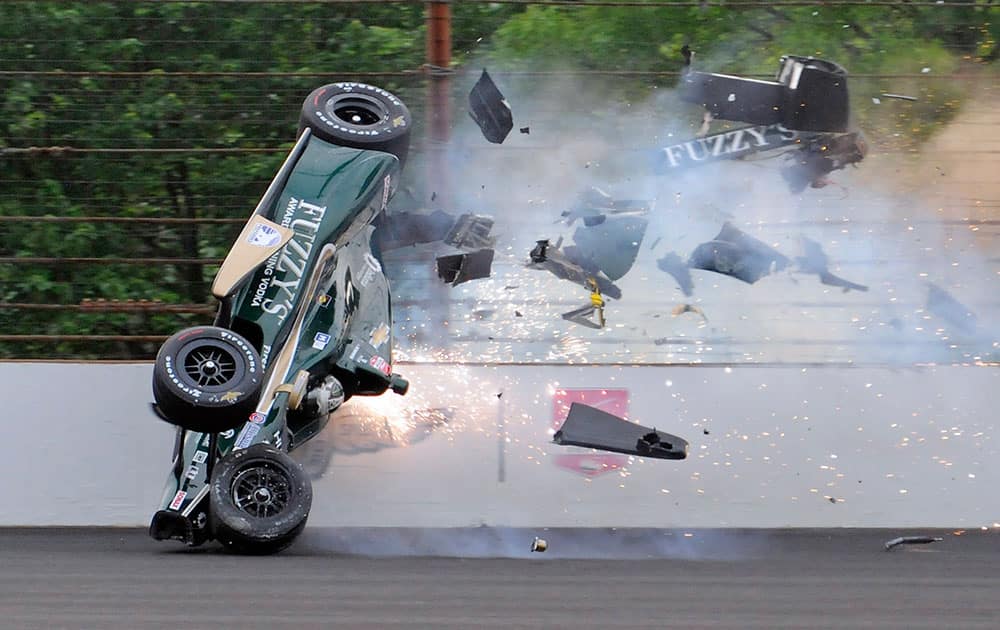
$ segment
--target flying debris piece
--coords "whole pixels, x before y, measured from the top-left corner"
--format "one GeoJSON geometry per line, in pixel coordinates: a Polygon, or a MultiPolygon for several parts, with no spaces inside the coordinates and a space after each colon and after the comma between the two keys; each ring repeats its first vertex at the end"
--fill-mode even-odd
{"type": "Polygon", "coordinates": [[[850,290],[867,291],[867,286],[851,282],[831,273],[828,268],[828,260],[819,243],[803,236],[801,240],[804,256],[795,258],[799,271],[818,275],[822,284],[841,287],[846,293],[850,290]]]}
{"type": "Polygon", "coordinates": [[[941,541],[944,539],[940,537],[922,536],[907,536],[905,537],[898,537],[888,541],[883,545],[886,552],[890,551],[896,547],[902,545],[928,544],[941,541]]]}
{"type": "Polygon", "coordinates": [[[676,253],[671,252],[656,262],[659,269],[668,273],[673,276],[684,295],[690,297],[693,293],[694,286],[687,263],[676,253]]]}
{"type": "Polygon", "coordinates": [[[684,67],[686,68],[691,66],[695,51],[691,49],[688,44],[684,44],[681,49],[681,53],[683,57],[684,61],[684,67]]]}
{"type": "Polygon", "coordinates": [[[480,78],[472,89],[469,95],[469,114],[479,127],[487,140],[492,143],[501,144],[513,128],[513,120],[510,106],[485,69],[480,78]]]}
{"type": "Polygon", "coordinates": [[[396,212],[392,214],[391,219],[385,220],[376,232],[379,248],[383,250],[390,250],[422,243],[429,243],[442,241],[455,228],[456,220],[454,216],[439,209],[431,213],[405,212],[396,212]]]}
{"type": "Polygon", "coordinates": [[[790,263],[789,259],[764,243],[744,233],[737,228],[726,222],[714,240],[698,245],[689,257],[688,266],[692,268],[712,271],[733,277],[751,284],[763,277],[787,267],[790,263]]]}
{"type": "Polygon", "coordinates": [[[582,254],[579,248],[571,246],[561,249],[561,238],[554,246],[546,238],[538,241],[530,253],[530,262],[526,265],[530,268],[548,271],[560,279],[564,279],[587,287],[589,279],[595,281],[601,293],[615,299],[620,299],[622,294],[620,288],[600,270],[592,260],[582,254]]]}
{"type": "Polygon", "coordinates": [[[720,74],[687,71],[682,76],[679,88],[681,100],[702,105],[716,118],[745,122],[757,125],[781,124],[785,129],[802,131],[847,132],[849,117],[849,107],[846,69],[835,63],[810,57],[787,55],[781,58],[776,80],[772,82],[720,74]]]}
{"type": "Polygon", "coordinates": [[[896,99],[900,100],[913,101],[913,102],[918,101],[917,97],[910,96],[897,94],[887,93],[882,93],[880,96],[887,98],[896,99]]]}
{"type": "Polygon", "coordinates": [[[530,127],[521,127],[523,128],[519,128],[519,132],[523,134],[530,134],[530,127]]]}
{"type": "Polygon", "coordinates": [[[782,168],[782,175],[793,193],[800,193],[808,186],[820,189],[829,183],[824,177],[832,171],[843,169],[848,165],[860,163],[867,154],[868,149],[866,141],[859,131],[835,136],[823,135],[803,143],[801,150],[790,153],[789,163],[782,168]]]}
{"type": "Polygon", "coordinates": [[[610,218],[630,216],[647,216],[652,208],[652,202],[645,200],[616,200],[599,188],[591,186],[577,196],[576,200],[571,208],[560,213],[567,225],[572,225],[576,220],[581,219],[586,227],[592,227],[604,223],[610,218]]]}
{"type": "Polygon", "coordinates": [[[470,280],[485,278],[489,277],[494,256],[494,249],[482,249],[474,252],[442,256],[436,259],[438,277],[445,282],[455,286],[470,280]]]}
{"type": "Polygon", "coordinates": [[[547,549],[547,541],[538,537],[535,537],[531,545],[530,552],[535,552],[544,553],[547,549]]]}
{"type": "Polygon", "coordinates": [[[970,334],[976,331],[977,317],[968,307],[961,303],[945,290],[932,283],[928,283],[928,293],[926,305],[926,309],[933,314],[940,317],[963,333],[970,334]]]}
{"type": "Polygon", "coordinates": [[[675,317],[679,316],[685,313],[694,313],[701,316],[702,320],[707,322],[708,320],[702,309],[694,305],[685,303],[677,306],[672,309],[672,315],[675,317]]]}
{"type": "Polygon", "coordinates": [[[659,459],[686,459],[689,443],[680,437],[636,424],[582,403],[573,402],[566,420],[553,437],[555,444],[587,447],[602,450],[659,459]]]}
{"type": "Polygon", "coordinates": [[[442,240],[446,244],[465,249],[481,248],[492,248],[495,244],[495,236],[490,235],[494,222],[493,218],[481,215],[475,215],[466,213],[459,216],[448,233],[442,240]]]}
{"type": "Polygon", "coordinates": [[[563,319],[595,329],[600,329],[605,326],[604,309],[605,304],[596,280],[592,278],[587,278],[587,284],[591,291],[589,303],[578,309],[562,314],[563,319]],[[596,318],[593,320],[589,319],[592,317],[596,318]]]}

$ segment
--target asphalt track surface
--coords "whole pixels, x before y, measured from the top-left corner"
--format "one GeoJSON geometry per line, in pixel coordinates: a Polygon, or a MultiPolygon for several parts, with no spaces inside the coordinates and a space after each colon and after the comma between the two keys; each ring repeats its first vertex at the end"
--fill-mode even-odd
{"type": "Polygon", "coordinates": [[[898,530],[754,531],[637,532],[633,531],[545,532],[549,553],[529,554],[531,531],[465,530],[456,534],[360,530],[336,532],[308,530],[290,551],[274,557],[236,557],[210,546],[194,549],[147,539],[143,531],[131,529],[0,529],[0,628],[668,628],[1000,628],[1000,534],[975,530],[961,535],[936,531],[945,539],[935,544],[883,550],[885,540],[906,533],[898,530]],[[518,558],[376,557],[349,552],[369,554],[412,553],[522,555],[518,558]]]}

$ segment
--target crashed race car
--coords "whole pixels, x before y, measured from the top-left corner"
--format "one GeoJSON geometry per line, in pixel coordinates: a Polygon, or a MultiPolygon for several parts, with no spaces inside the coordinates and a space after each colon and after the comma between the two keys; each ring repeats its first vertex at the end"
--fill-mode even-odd
{"type": "Polygon", "coordinates": [[[826,177],[829,173],[861,162],[867,154],[868,146],[860,131],[851,130],[846,70],[836,63],[811,57],[787,55],[781,58],[776,80],[769,81],[689,70],[683,74],[679,87],[680,100],[704,106],[706,122],[696,138],[660,149],[654,159],[654,171],[660,174],[728,159],[745,159],[752,155],[784,148],[788,150],[781,172],[793,193],[800,193],[808,187],[821,188],[829,183],[826,177]],[[753,126],[736,128],[708,135],[708,125],[714,119],[748,123],[753,126]]]}
{"type": "Polygon", "coordinates": [[[152,385],[155,412],[177,428],[173,462],[158,511],[154,515],[148,532],[156,540],[176,539],[195,546],[215,538],[230,550],[243,553],[275,553],[289,546],[303,529],[311,507],[311,486],[307,475],[287,454],[321,431],[332,413],[351,396],[407,393],[408,382],[392,370],[392,328],[389,287],[382,268],[377,232],[396,187],[409,145],[410,113],[401,100],[383,89],[359,83],[335,83],[315,89],[303,103],[297,141],[220,267],[211,291],[219,303],[214,325],[185,329],[171,336],[161,347],[155,361],[152,385]]]}

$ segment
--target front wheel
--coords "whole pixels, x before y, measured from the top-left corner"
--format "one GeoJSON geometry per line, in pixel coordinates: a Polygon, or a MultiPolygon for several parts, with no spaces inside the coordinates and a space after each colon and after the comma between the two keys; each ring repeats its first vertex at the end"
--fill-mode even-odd
{"type": "Polygon", "coordinates": [[[227,329],[209,326],[184,329],[169,338],[160,348],[154,366],[152,387],[154,399],[164,417],[172,423],[189,430],[201,432],[218,432],[236,428],[246,421],[257,405],[262,390],[262,365],[257,351],[245,338],[227,329]]]}
{"type": "Polygon", "coordinates": [[[257,444],[247,449],[233,451],[219,462],[214,471],[210,491],[210,509],[215,537],[230,551],[247,554],[270,554],[279,552],[289,546],[304,528],[311,506],[312,496],[311,483],[299,465],[286,454],[266,444],[257,444]]]}
{"type": "Polygon", "coordinates": [[[386,90],[367,84],[352,82],[341,82],[326,85],[316,89],[305,99],[300,115],[299,133],[308,126],[316,137],[340,146],[362,149],[383,151],[395,155],[401,163],[405,163],[408,150],[410,129],[412,124],[410,112],[401,100],[386,90]]]}

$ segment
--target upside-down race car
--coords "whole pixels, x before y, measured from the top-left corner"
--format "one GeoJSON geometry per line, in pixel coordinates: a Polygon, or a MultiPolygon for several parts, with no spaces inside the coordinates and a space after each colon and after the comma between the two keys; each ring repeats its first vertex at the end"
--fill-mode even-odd
{"type": "Polygon", "coordinates": [[[335,83],[315,89],[303,103],[298,140],[220,267],[211,291],[220,302],[214,325],[182,329],[161,346],[155,362],[152,385],[156,414],[178,427],[173,463],[160,506],[151,521],[150,535],[157,540],[176,539],[193,546],[214,539],[236,552],[274,553],[290,545],[304,527],[313,498],[309,479],[287,453],[321,431],[331,413],[352,395],[404,394],[409,384],[391,369],[392,327],[389,287],[382,269],[376,232],[398,180],[409,144],[410,114],[401,100],[385,90],[359,83],[335,83]]]}

